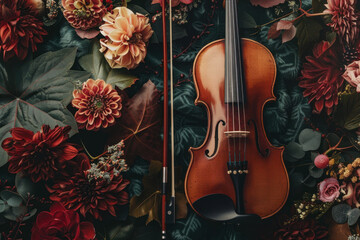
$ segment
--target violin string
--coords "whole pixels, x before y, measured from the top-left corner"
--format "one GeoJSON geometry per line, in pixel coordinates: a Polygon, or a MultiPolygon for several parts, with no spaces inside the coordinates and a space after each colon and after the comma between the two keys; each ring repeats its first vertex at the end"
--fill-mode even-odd
{"type": "MultiPolygon", "coordinates": [[[[228,62],[229,58],[227,57],[225,57],[225,80],[226,86],[225,84],[226,92],[227,99],[229,95],[229,82],[226,80],[230,79],[226,76],[229,74],[229,65],[230,63],[228,62]]],[[[229,121],[229,110],[230,112],[229,106],[229,102],[227,101],[225,101],[226,107],[226,131],[230,132],[229,121]]],[[[228,147],[229,159],[229,167],[232,163],[231,156],[230,139],[231,138],[227,137],[228,147]]],[[[225,38],[225,56],[229,56],[229,50],[228,52],[229,46],[228,47],[229,39],[229,38],[225,38]]],[[[229,9],[229,4],[227,0],[226,3],[226,13],[227,13],[229,9]]],[[[226,26],[228,27],[229,18],[228,20],[228,18],[229,14],[226,14],[226,22],[227,20],[226,26]]]]}
{"type": "MultiPolygon", "coordinates": [[[[242,61],[239,61],[240,65],[241,66],[239,66],[241,70],[240,73],[240,78],[243,80],[240,82],[241,92],[242,109],[243,123],[243,131],[245,132],[244,139],[242,139],[243,143],[243,160],[245,163],[246,159],[247,136],[246,133],[247,129],[245,105],[245,93],[246,95],[245,88],[243,78],[245,77],[243,73],[243,68],[242,61]]],[[[239,49],[241,53],[241,39],[237,36],[239,40],[238,39],[239,49]]],[[[234,6],[234,7],[236,15],[232,15],[235,16],[237,16],[235,18],[236,20],[238,15],[237,10],[237,5],[234,6]]],[[[236,29],[238,29],[238,22],[236,22],[236,29]]],[[[239,54],[241,60],[243,60],[241,58],[242,54],[239,54]]],[[[239,120],[240,122],[240,118],[239,116],[239,120]]],[[[239,115],[240,117],[240,112],[239,115]]]]}
{"type": "MultiPolygon", "coordinates": [[[[239,71],[239,67],[242,67],[237,64],[241,64],[241,59],[240,42],[239,35],[237,35],[235,30],[235,35],[234,40],[235,42],[234,46],[236,51],[235,56],[236,58],[237,56],[237,63],[235,67],[236,75],[236,98],[238,122],[238,131],[242,131],[241,128],[240,105],[239,88],[239,79],[242,84],[243,79],[242,78],[241,71],[239,71]]],[[[239,151],[238,155],[239,161],[239,166],[241,163],[241,151],[242,139],[239,134],[239,138],[237,138],[238,143],[238,147],[239,148],[235,149],[239,151]]],[[[232,8],[234,12],[233,16],[237,16],[237,8],[236,1],[232,1],[234,6],[232,8]]],[[[238,24],[235,20],[235,29],[237,30],[238,28],[238,24]]],[[[234,17],[234,19],[237,19],[237,17],[234,17]]]]}
{"type": "MultiPolygon", "coordinates": [[[[231,79],[231,105],[232,127],[232,131],[235,131],[235,116],[234,118],[235,110],[235,105],[236,103],[234,101],[234,79],[231,79]]],[[[232,31],[234,28],[234,22],[232,18],[230,21],[231,27],[229,32],[230,32],[230,40],[232,44],[230,45],[231,49],[232,49],[237,46],[233,43],[235,42],[235,38],[232,31]]],[[[236,138],[234,138],[232,139],[233,145],[233,149],[234,159],[233,163],[235,167],[237,161],[236,154],[236,138]]],[[[230,58],[231,62],[231,65],[230,65],[232,73],[237,70],[236,69],[236,68],[233,56],[234,56],[232,52],[232,57],[230,58]]],[[[231,11],[234,11],[233,7],[230,6],[231,11]]],[[[234,77],[234,75],[235,74],[231,74],[232,77],[234,77]]],[[[234,16],[232,13],[230,16],[234,16]]],[[[230,3],[232,2],[230,1],[229,1],[230,3]]]]}

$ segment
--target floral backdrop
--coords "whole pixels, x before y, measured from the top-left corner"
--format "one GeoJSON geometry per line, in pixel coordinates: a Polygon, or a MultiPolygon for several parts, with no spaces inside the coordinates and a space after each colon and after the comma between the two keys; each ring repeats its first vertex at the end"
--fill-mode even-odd
{"type": "MultiPolygon", "coordinates": [[[[160,239],[162,119],[163,76],[162,35],[162,17],[160,0],[0,0],[0,239],[64,239],[85,240],[160,239]]],[[[224,37],[225,15],[222,0],[171,0],[173,5],[174,95],[175,122],[176,194],[176,224],[168,226],[168,237],[175,240],[198,239],[359,239],[360,195],[360,63],[359,40],[360,2],[353,0],[239,0],[239,25],[242,36],[256,40],[266,46],[273,54],[277,67],[277,77],[274,92],[278,100],[267,104],[264,110],[265,128],[272,144],[285,147],[284,158],[291,184],[288,201],[281,211],[265,221],[254,231],[241,229],[237,226],[208,221],[196,215],[187,203],[184,193],[183,184],[190,158],[189,147],[200,146],[205,139],[207,120],[205,109],[194,105],[196,94],[192,77],[192,64],[199,50],[210,42],[224,37]]]]}

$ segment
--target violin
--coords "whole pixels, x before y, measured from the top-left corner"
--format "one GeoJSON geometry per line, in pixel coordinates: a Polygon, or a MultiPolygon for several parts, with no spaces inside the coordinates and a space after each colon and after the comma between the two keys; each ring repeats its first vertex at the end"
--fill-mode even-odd
{"type": "Polygon", "coordinates": [[[185,191],[187,199],[194,211],[204,218],[231,223],[256,222],[273,215],[280,210],[287,200],[289,189],[289,181],[286,169],[283,162],[283,148],[275,147],[271,145],[266,135],[263,122],[263,110],[266,103],[276,99],[273,93],[273,89],[276,76],[276,64],[271,52],[264,46],[257,42],[249,39],[239,39],[239,32],[236,0],[226,0],[225,8],[226,14],[226,20],[225,39],[215,41],[207,45],[198,53],[193,66],[193,76],[197,94],[195,104],[201,104],[206,107],[208,119],[208,126],[207,133],[204,143],[199,147],[190,149],[191,159],[185,179],[185,191]]]}

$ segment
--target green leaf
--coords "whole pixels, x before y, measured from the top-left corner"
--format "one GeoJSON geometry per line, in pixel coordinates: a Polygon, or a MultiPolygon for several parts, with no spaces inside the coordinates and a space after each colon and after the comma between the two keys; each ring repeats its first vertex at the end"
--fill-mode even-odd
{"type": "Polygon", "coordinates": [[[127,223],[129,224],[123,223],[119,224],[118,224],[110,229],[108,232],[108,236],[110,236],[106,239],[113,240],[126,240],[130,238],[134,230],[134,224],[132,223],[127,223]]]}
{"type": "Polygon", "coordinates": [[[249,29],[256,28],[257,26],[257,24],[255,20],[251,15],[244,11],[241,11],[238,16],[239,16],[239,28],[249,29]]]}
{"type": "Polygon", "coordinates": [[[14,192],[7,190],[2,190],[0,194],[1,199],[7,203],[10,207],[19,207],[22,203],[24,199],[18,194],[14,192]]]}
{"type": "Polygon", "coordinates": [[[355,224],[359,218],[360,216],[360,209],[356,208],[355,208],[351,210],[350,210],[347,215],[348,215],[348,225],[351,226],[355,224]]]}
{"type": "Polygon", "coordinates": [[[360,94],[358,93],[354,93],[350,94],[347,94],[341,95],[340,101],[338,105],[334,114],[334,119],[335,121],[339,126],[344,128],[348,130],[353,130],[359,127],[360,125],[360,94]]]}
{"type": "Polygon", "coordinates": [[[304,157],[305,155],[305,153],[301,145],[295,142],[291,142],[285,147],[284,156],[285,160],[289,162],[295,162],[304,157]]]}
{"type": "MultiPolygon", "coordinates": [[[[26,74],[23,78],[18,78],[19,84],[14,84],[8,90],[9,82],[16,81],[5,74],[0,74],[0,116],[0,145],[6,137],[10,137],[10,129],[14,127],[22,127],[32,131],[39,131],[42,125],[46,124],[52,127],[56,125],[62,126],[69,125],[72,129],[70,133],[72,135],[77,132],[77,125],[73,115],[67,110],[66,106],[70,101],[74,87],[72,81],[88,78],[89,74],[82,71],[71,71],[70,69],[75,61],[76,49],[64,49],[54,52],[49,52],[42,55],[30,62],[28,70],[26,74]]],[[[0,147],[0,166],[6,164],[8,157],[7,153],[0,147]]]]}
{"type": "Polygon", "coordinates": [[[7,206],[5,202],[1,200],[0,201],[0,213],[1,213],[5,211],[7,206]]]}
{"type": "Polygon", "coordinates": [[[339,224],[344,224],[348,219],[348,213],[351,209],[351,207],[349,205],[345,204],[341,204],[334,206],[332,209],[332,216],[335,222],[339,224]]]}
{"type": "Polygon", "coordinates": [[[313,163],[309,168],[309,172],[310,176],[312,176],[314,178],[320,178],[323,174],[324,170],[322,169],[317,168],[313,163]]]}
{"type": "Polygon", "coordinates": [[[91,54],[86,55],[80,58],[79,61],[80,66],[85,70],[91,73],[94,79],[103,79],[107,83],[112,85],[112,87],[117,87],[122,90],[129,87],[134,84],[137,79],[135,76],[131,75],[129,71],[125,69],[113,69],[111,68],[101,52],[99,51],[100,45],[97,40],[93,44],[91,54]]]}
{"type": "Polygon", "coordinates": [[[304,151],[311,151],[316,150],[320,147],[321,141],[321,133],[318,132],[308,128],[303,130],[302,130],[300,134],[299,135],[299,143],[301,144],[304,151]]]}
{"type": "Polygon", "coordinates": [[[305,17],[301,18],[296,26],[297,29],[296,36],[298,40],[298,43],[300,55],[302,55],[313,48],[314,44],[320,41],[320,33],[323,28],[323,26],[317,21],[313,18],[308,17],[305,17]]]}
{"type": "Polygon", "coordinates": [[[15,184],[17,191],[22,197],[26,199],[28,196],[28,194],[33,194],[36,189],[36,187],[34,183],[27,177],[26,178],[22,172],[20,172],[16,174],[15,180],[15,184]]]}

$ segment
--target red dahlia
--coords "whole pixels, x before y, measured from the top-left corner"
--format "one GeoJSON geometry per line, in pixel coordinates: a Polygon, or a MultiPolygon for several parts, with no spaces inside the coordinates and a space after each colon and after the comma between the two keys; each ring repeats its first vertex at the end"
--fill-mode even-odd
{"type": "Polygon", "coordinates": [[[0,0],[0,48],[3,52],[3,59],[6,61],[15,56],[22,60],[26,58],[28,52],[28,48],[31,47],[33,53],[37,50],[36,44],[43,42],[43,36],[48,34],[43,28],[43,23],[35,17],[36,12],[33,8],[31,1],[19,0],[0,0]]]}
{"type": "Polygon", "coordinates": [[[340,47],[335,43],[331,45],[330,42],[322,41],[313,48],[313,56],[307,56],[306,59],[308,61],[303,64],[303,69],[299,78],[299,86],[305,89],[303,93],[304,97],[308,97],[309,103],[314,101],[316,112],[320,113],[325,108],[328,115],[330,115],[335,107],[338,103],[338,93],[339,89],[342,85],[344,80],[342,76],[343,72],[344,72],[340,47]]]}
{"type": "Polygon", "coordinates": [[[30,176],[33,182],[37,182],[50,179],[54,177],[56,172],[60,171],[66,167],[66,162],[77,156],[78,150],[71,144],[66,142],[70,128],[69,126],[65,127],[56,127],[52,130],[48,125],[43,125],[40,131],[34,134],[33,132],[23,128],[12,128],[11,133],[12,137],[5,139],[2,144],[3,149],[12,157],[9,160],[9,167],[8,169],[10,173],[17,173],[21,171],[30,176]]]}
{"type": "Polygon", "coordinates": [[[54,201],[60,202],[68,209],[79,211],[84,216],[88,213],[94,216],[95,219],[102,219],[100,215],[101,212],[109,212],[111,215],[116,216],[115,207],[119,205],[123,205],[127,204],[129,198],[128,194],[124,189],[129,184],[128,180],[122,178],[122,175],[104,171],[103,174],[107,176],[100,177],[94,177],[89,174],[91,166],[90,166],[89,161],[83,161],[79,171],[70,178],[65,179],[54,184],[51,188],[49,186],[48,189],[51,194],[50,199],[54,201]]]}
{"type": "Polygon", "coordinates": [[[81,222],[78,213],[70,210],[66,210],[62,204],[58,203],[54,203],[50,208],[50,212],[44,211],[40,213],[37,217],[36,221],[32,229],[31,240],[53,240],[57,239],[86,240],[91,240],[95,238],[95,230],[93,224],[89,222],[81,222]]]}
{"type": "Polygon", "coordinates": [[[99,79],[97,80],[90,79],[84,82],[81,90],[74,90],[73,95],[72,105],[78,109],[79,109],[75,114],[75,119],[79,124],[79,128],[85,128],[85,126],[87,130],[96,130],[100,128],[105,128],[115,123],[115,118],[119,118],[121,115],[120,111],[122,107],[121,102],[122,100],[115,89],[113,89],[111,85],[106,83],[102,80],[99,79]]]}
{"type": "Polygon", "coordinates": [[[322,226],[315,222],[315,220],[311,219],[310,220],[306,220],[296,221],[285,226],[274,233],[274,239],[279,240],[296,240],[294,239],[301,240],[299,239],[306,240],[317,240],[324,239],[328,236],[328,232],[326,227],[322,226]]]}

